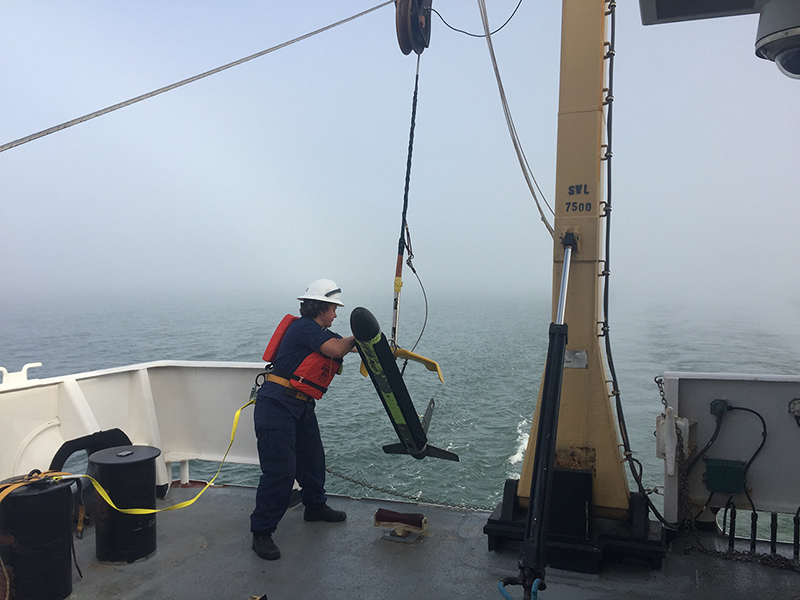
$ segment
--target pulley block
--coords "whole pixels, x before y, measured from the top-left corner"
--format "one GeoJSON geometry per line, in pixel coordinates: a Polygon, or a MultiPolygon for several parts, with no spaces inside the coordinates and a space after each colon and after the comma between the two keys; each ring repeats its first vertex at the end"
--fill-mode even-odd
{"type": "Polygon", "coordinates": [[[432,0],[396,0],[396,27],[398,40],[400,48],[404,55],[410,54],[412,50],[419,55],[429,46],[431,26],[431,10],[432,0]]]}

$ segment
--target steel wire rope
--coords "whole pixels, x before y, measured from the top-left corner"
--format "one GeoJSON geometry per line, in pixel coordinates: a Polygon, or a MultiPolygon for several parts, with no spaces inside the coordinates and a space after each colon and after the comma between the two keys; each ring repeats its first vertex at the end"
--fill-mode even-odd
{"type": "Polygon", "coordinates": [[[523,150],[515,127],[502,82],[492,42],[485,2],[485,0],[478,0],[486,40],[500,96],[504,114],[511,139],[524,177],[540,215],[541,220],[552,237],[554,237],[554,230],[542,210],[536,191],[538,189],[546,205],[553,215],[553,209],[546,200],[533,174],[523,150]]]}
{"type": "Polygon", "coordinates": [[[388,0],[374,7],[293,39],[227,64],[144,94],[60,124],[5,144],[0,147],[0,152],[4,151],[106,114],[167,92],[210,76],[294,44],[354,20],[390,4],[394,4],[394,0],[388,0]]]}
{"type": "Polygon", "coordinates": [[[409,235],[407,224],[407,215],[412,161],[415,126],[419,84],[419,71],[421,54],[417,54],[415,81],[415,85],[412,102],[412,110],[409,137],[404,186],[403,206],[401,216],[401,228],[398,246],[398,254],[401,256],[406,248],[406,236],[409,235]]]}
{"type": "MultiPolygon", "coordinates": [[[[401,229],[398,244],[398,256],[402,257],[407,249],[408,255],[406,262],[407,266],[411,269],[419,284],[423,295],[425,310],[424,321],[418,337],[411,350],[413,352],[419,343],[426,328],[429,311],[427,296],[423,283],[412,262],[414,257],[411,242],[411,236],[407,221],[407,217],[412,161],[419,83],[419,73],[421,54],[417,54],[417,59],[415,79],[415,85],[412,102],[412,110],[404,187],[403,209],[401,215],[401,229]]],[[[408,362],[407,358],[400,371],[402,375],[408,362]]]]}

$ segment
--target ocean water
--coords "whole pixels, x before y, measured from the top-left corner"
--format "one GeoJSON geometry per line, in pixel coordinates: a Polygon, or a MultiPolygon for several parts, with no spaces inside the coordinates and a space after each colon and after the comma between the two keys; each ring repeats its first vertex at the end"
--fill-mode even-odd
{"type": "MultiPolygon", "coordinates": [[[[327,481],[328,492],[353,496],[388,497],[392,495],[491,508],[501,499],[504,480],[519,475],[546,355],[550,317],[549,299],[498,299],[467,302],[431,296],[426,329],[415,351],[440,363],[446,383],[416,363],[409,363],[403,376],[419,413],[432,397],[436,404],[428,435],[430,443],[459,454],[460,463],[383,454],[381,445],[398,441],[371,382],[358,374],[359,360],[355,354],[345,359],[345,369],[317,408],[329,470],[371,485],[371,489],[331,474],[327,481]]],[[[31,372],[32,377],[45,377],[165,359],[258,362],[270,335],[283,313],[296,311],[296,301],[270,301],[245,295],[164,294],[143,298],[104,296],[0,302],[0,365],[18,371],[27,362],[42,362],[44,366],[31,372]]],[[[777,328],[774,321],[747,311],[689,310],[677,304],[655,303],[614,307],[611,316],[612,349],[623,398],[625,417],[636,457],[643,463],[646,487],[660,485],[663,467],[655,455],[654,422],[663,407],[653,378],[666,371],[686,371],[800,374],[800,323],[791,311],[777,328]]],[[[425,310],[420,299],[409,296],[401,306],[400,346],[411,350],[423,325],[425,310]]],[[[363,304],[376,314],[385,332],[390,328],[391,298],[379,297],[342,308],[332,329],[348,336],[350,308],[363,304]]],[[[249,466],[227,465],[217,482],[256,484],[259,470],[249,466]]],[[[193,463],[192,478],[211,478],[218,465],[193,463]]],[[[237,435],[254,437],[246,415],[237,435]]],[[[241,389],[243,404],[250,392],[241,389]]]]}

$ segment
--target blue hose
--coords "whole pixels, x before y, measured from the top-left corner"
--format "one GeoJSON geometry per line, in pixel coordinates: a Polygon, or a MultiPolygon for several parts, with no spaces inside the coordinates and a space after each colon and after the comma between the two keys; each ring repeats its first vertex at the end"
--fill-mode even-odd
{"type": "Polygon", "coordinates": [[[503,585],[502,581],[498,583],[498,589],[505,600],[513,600],[513,599],[508,593],[505,589],[504,585],[503,585]]]}
{"type": "MultiPolygon", "coordinates": [[[[538,590],[542,580],[537,578],[534,582],[532,588],[532,594],[531,596],[532,600],[537,600],[538,596],[538,590]]],[[[498,582],[498,589],[505,600],[513,600],[513,598],[509,595],[502,582],[498,582]]]]}

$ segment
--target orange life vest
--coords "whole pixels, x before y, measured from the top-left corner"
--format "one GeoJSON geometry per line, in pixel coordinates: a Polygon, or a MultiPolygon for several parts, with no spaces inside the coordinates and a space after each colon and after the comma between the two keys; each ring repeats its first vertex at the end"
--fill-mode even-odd
{"type": "MultiPolygon", "coordinates": [[[[312,351],[301,363],[293,373],[287,373],[281,372],[273,367],[272,374],[288,379],[292,388],[319,400],[326,391],[334,376],[341,372],[342,360],[329,357],[317,351],[312,351]]],[[[269,342],[263,356],[264,361],[273,362],[283,339],[289,326],[300,318],[292,315],[286,315],[281,321],[269,342]]]]}

